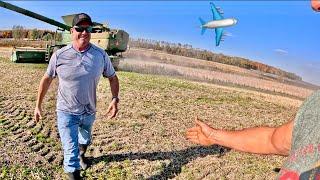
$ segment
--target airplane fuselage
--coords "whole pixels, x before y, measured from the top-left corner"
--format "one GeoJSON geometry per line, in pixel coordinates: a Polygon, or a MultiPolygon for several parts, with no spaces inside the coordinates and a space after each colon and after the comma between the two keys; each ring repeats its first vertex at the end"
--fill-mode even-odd
{"type": "Polygon", "coordinates": [[[227,19],[216,20],[210,21],[203,25],[202,26],[202,27],[207,28],[213,28],[226,27],[234,25],[237,23],[237,20],[233,18],[225,18],[227,19]]]}

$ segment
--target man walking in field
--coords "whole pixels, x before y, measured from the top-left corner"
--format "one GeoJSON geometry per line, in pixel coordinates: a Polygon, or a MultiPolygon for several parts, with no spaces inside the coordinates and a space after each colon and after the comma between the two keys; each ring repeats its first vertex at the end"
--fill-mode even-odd
{"type": "Polygon", "coordinates": [[[278,178],[282,180],[316,179],[320,179],[320,135],[319,131],[320,127],[320,91],[316,91],[314,94],[307,98],[299,110],[294,120],[288,122],[281,126],[275,128],[269,127],[260,127],[244,129],[239,131],[232,131],[220,130],[212,128],[207,124],[196,119],[196,125],[188,130],[186,134],[187,139],[195,143],[207,146],[216,144],[228,147],[245,152],[261,154],[275,154],[289,156],[287,160],[282,167],[278,178]]]}
{"type": "Polygon", "coordinates": [[[112,118],[116,116],[118,109],[117,107],[118,101],[119,84],[117,76],[108,56],[105,51],[90,43],[93,22],[87,14],[81,13],[74,16],[71,31],[72,43],[55,52],[52,56],[46,72],[42,78],[39,87],[37,101],[34,113],[35,120],[40,121],[42,111],[41,104],[46,93],[53,79],[58,76],[59,84],[57,95],[57,122],[64,153],[64,170],[68,175],[70,179],[80,179],[80,169],[86,169],[87,165],[84,160],[84,155],[88,146],[91,142],[91,136],[92,126],[95,119],[96,107],[96,90],[99,79],[101,75],[108,78],[110,83],[112,98],[108,108],[109,118],[112,118]]]}

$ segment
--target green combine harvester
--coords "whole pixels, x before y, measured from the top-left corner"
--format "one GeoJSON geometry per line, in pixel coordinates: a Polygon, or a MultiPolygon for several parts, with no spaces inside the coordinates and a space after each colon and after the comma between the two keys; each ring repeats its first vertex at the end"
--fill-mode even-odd
{"type": "MultiPolygon", "coordinates": [[[[62,17],[65,24],[59,22],[41,15],[19,7],[6,2],[0,1],[0,7],[2,7],[22,14],[39,20],[48,23],[57,27],[57,32],[62,32],[62,41],[55,41],[46,45],[46,48],[17,47],[14,48],[12,53],[11,60],[14,62],[48,62],[54,52],[70,43],[71,43],[71,38],[70,29],[72,25],[72,21],[75,14],[67,15],[62,17]]],[[[118,69],[119,61],[122,56],[121,52],[126,52],[129,39],[129,35],[126,31],[118,29],[111,29],[107,27],[107,25],[95,22],[93,27],[94,31],[91,34],[91,40],[90,42],[104,49],[109,56],[115,69],[118,69]]]]}
{"type": "Polygon", "coordinates": [[[12,62],[21,63],[19,62],[26,63],[30,63],[45,62],[46,53],[46,49],[42,48],[23,47],[14,47],[12,51],[11,60],[12,62]]]}

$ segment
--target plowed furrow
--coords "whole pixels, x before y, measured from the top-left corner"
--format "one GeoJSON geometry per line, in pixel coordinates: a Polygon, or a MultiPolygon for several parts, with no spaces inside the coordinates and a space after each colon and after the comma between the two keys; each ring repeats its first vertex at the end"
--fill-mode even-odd
{"type": "Polygon", "coordinates": [[[48,154],[44,156],[48,163],[49,163],[53,162],[56,158],[56,154],[52,152],[49,152],[48,154]]]}
{"type": "Polygon", "coordinates": [[[50,148],[44,147],[46,148],[42,148],[40,152],[39,152],[41,156],[44,156],[48,154],[50,150],[48,149],[50,148]]]}
{"type": "Polygon", "coordinates": [[[25,131],[21,128],[20,127],[17,131],[13,132],[13,135],[17,135],[16,136],[23,133],[25,131]]]}
{"type": "Polygon", "coordinates": [[[38,141],[34,140],[36,139],[33,139],[29,140],[26,144],[28,147],[32,147],[36,145],[37,143],[38,145],[38,141]]]}
{"type": "Polygon", "coordinates": [[[37,144],[31,147],[32,151],[37,152],[41,150],[43,147],[44,149],[44,145],[42,143],[38,143],[40,144],[37,144]]]}

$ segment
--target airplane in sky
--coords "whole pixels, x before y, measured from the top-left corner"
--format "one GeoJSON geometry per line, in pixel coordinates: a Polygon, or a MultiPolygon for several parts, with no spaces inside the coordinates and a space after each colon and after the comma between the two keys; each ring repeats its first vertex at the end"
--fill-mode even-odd
{"type": "Polygon", "coordinates": [[[224,35],[223,30],[224,30],[223,27],[226,27],[234,25],[238,22],[237,21],[235,18],[223,18],[222,14],[223,14],[222,10],[221,9],[216,7],[213,3],[210,3],[213,16],[213,20],[208,22],[206,22],[201,18],[199,16],[200,23],[201,21],[201,25],[200,27],[202,28],[201,32],[202,36],[205,32],[207,28],[210,29],[215,29],[216,38],[215,36],[216,42],[216,46],[219,46],[221,39],[222,41],[222,36],[224,35]]]}

